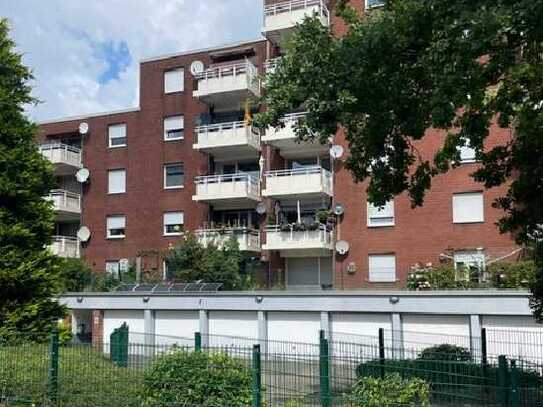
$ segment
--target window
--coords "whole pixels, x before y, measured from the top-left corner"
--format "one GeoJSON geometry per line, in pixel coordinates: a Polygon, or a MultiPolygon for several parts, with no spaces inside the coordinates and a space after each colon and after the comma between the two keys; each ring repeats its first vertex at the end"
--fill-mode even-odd
{"type": "Polygon", "coordinates": [[[380,255],[369,255],[369,282],[396,282],[396,259],[394,254],[382,254],[380,255]]]}
{"type": "Polygon", "coordinates": [[[384,6],[385,2],[384,0],[366,0],[365,5],[367,6],[364,8],[369,9],[384,6]]]}
{"type": "Polygon", "coordinates": [[[120,264],[118,260],[108,260],[110,261],[106,261],[105,268],[106,273],[110,274],[111,275],[116,278],[120,278],[119,277],[120,264]]]}
{"type": "Polygon", "coordinates": [[[168,117],[164,119],[164,140],[168,141],[171,140],[179,140],[184,138],[184,116],[171,116],[173,117],[168,117]]]}
{"type": "Polygon", "coordinates": [[[394,205],[394,201],[392,200],[387,202],[384,207],[377,207],[369,202],[367,204],[367,227],[373,227],[392,226],[395,224],[394,205]]]}
{"type": "Polygon", "coordinates": [[[460,162],[463,163],[472,163],[476,162],[476,152],[474,148],[470,147],[470,144],[468,139],[463,147],[458,147],[458,150],[460,154],[460,162]]]}
{"type": "Polygon", "coordinates": [[[453,223],[471,223],[484,222],[484,200],[482,192],[474,192],[470,193],[463,193],[453,194],[453,223]]]}
{"type": "Polygon", "coordinates": [[[108,126],[108,130],[109,146],[111,148],[119,147],[123,147],[127,145],[126,124],[117,124],[108,126]]]}
{"type": "Polygon", "coordinates": [[[108,194],[118,194],[126,192],[126,170],[122,169],[117,170],[108,170],[108,194]]]}
{"type": "Polygon", "coordinates": [[[183,227],[184,221],[184,212],[169,212],[164,214],[164,236],[176,236],[181,235],[183,227]]]}
{"type": "Polygon", "coordinates": [[[484,252],[481,248],[480,250],[466,251],[459,251],[454,253],[454,264],[456,272],[456,276],[457,280],[462,280],[475,282],[479,282],[483,280],[483,275],[485,267],[486,259],[484,252]]]}
{"type": "Polygon", "coordinates": [[[115,239],[124,238],[125,236],[125,222],[126,224],[125,216],[119,215],[109,216],[107,219],[107,238],[115,239]]]}
{"type": "Polygon", "coordinates": [[[164,72],[164,92],[167,93],[180,92],[184,90],[184,71],[183,67],[178,69],[171,70],[164,72]]]}
{"type": "Polygon", "coordinates": [[[184,169],[182,163],[175,163],[169,164],[164,165],[164,188],[169,189],[178,188],[182,188],[184,184],[184,169]]]}

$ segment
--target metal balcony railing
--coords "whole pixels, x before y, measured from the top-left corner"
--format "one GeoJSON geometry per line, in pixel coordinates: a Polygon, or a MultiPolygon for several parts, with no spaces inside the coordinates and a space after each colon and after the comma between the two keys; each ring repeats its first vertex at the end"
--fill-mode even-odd
{"type": "Polygon", "coordinates": [[[46,144],[40,145],[39,149],[43,156],[45,157],[54,164],[63,164],[70,165],[76,167],[81,167],[81,149],[76,147],[65,144],[57,143],[52,144],[46,144]]]}
{"type": "Polygon", "coordinates": [[[60,236],[53,236],[52,241],[50,248],[53,253],[54,254],[60,257],[71,258],[80,258],[80,245],[78,239],[74,237],[60,236]]]}
{"type": "Polygon", "coordinates": [[[198,239],[205,245],[212,242],[218,246],[222,246],[229,239],[233,237],[237,239],[241,251],[260,251],[260,232],[257,230],[245,227],[230,227],[228,228],[207,228],[196,230],[195,233],[198,239]]]}
{"type": "Polygon", "coordinates": [[[295,11],[306,9],[312,7],[318,6],[319,10],[319,16],[329,19],[329,11],[325,4],[324,0],[291,0],[269,5],[264,7],[264,13],[265,17],[273,16],[284,13],[291,13],[295,11]]]}
{"type": "Polygon", "coordinates": [[[54,208],[57,211],[80,213],[81,211],[81,195],[77,193],[58,189],[60,190],[52,190],[46,198],[47,199],[53,202],[54,208]]]}
{"type": "Polygon", "coordinates": [[[243,121],[238,121],[236,122],[230,122],[207,125],[199,126],[195,128],[198,138],[198,144],[204,145],[206,142],[210,142],[212,138],[225,137],[225,143],[220,144],[227,144],[229,138],[235,139],[239,131],[246,131],[247,143],[256,146],[260,144],[260,135],[259,131],[243,121]]]}
{"type": "Polygon", "coordinates": [[[230,186],[234,184],[241,184],[244,186],[246,194],[249,196],[259,196],[260,192],[260,184],[258,178],[248,173],[236,173],[236,174],[201,176],[196,177],[195,181],[197,188],[197,194],[206,193],[208,189],[213,189],[214,193],[220,193],[220,187],[221,185],[230,186]],[[219,187],[219,188],[216,192],[215,187],[219,187]]]}
{"type": "Polygon", "coordinates": [[[291,224],[289,225],[270,225],[265,228],[267,238],[266,249],[272,249],[283,250],[321,247],[331,249],[333,241],[333,230],[329,230],[326,226],[321,224],[315,229],[308,225],[298,224],[291,224]]]}

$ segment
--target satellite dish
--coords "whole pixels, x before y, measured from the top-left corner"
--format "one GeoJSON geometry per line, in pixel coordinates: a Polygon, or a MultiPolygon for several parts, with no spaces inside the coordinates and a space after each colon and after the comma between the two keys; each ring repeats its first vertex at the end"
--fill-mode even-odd
{"type": "Polygon", "coordinates": [[[91,234],[89,228],[85,226],[81,226],[77,233],[77,235],[78,239],[82,242],[87,242],[90,238],[91,234]]]}
{"type": "Polygon", "coordinates": [[[347,241],[341,240],[342,241],[338,241],[335,246],[336,252],[341,255],[343,255],[347,254],[350,248],[349,244],[347,241]]]}
{"type": "Polygon", "coordinates": [[[90,175],[90,171],[86,168],[80,168],[76,173],[76,178],[79,183],[84,183],[88,181],[90,175]]]}
{"type": "Polygon", "coordinates": [[[199,74],[203,72],[205,68],[204,64],[202,61],[196,60],[198,61],[193,61],[190,67],[190,70],[193,75],[195,75],[199,74]]]}
{"type": "Polygon", "coordinates": [[[336,204],[333,209],[333,213],[337,216],[338,216],[342,215],[345,211],[344,206],[341,204],[336,204]]]}
{"type": "Polygon", "coordinates": [[[267,206],[263,203],[261,202],[257,204],[256,208],[256,212],[261,215],[265,214],[267,210],[266,207],[267,206]]]}
{"type": "Polygon", "coordinates": [[[79,132],[81,135],[85,135],[88,134],[89,130],[89,126],[87,122],[81,122],[79,126],[79,132]]]}
{"type": "Polygon", "coordinates": [[[342,146],[338,145],[333,145],[330,149],[330,154],[333,158],[337,159],[342,157],[344,153],[344,149],[342,146]]]}

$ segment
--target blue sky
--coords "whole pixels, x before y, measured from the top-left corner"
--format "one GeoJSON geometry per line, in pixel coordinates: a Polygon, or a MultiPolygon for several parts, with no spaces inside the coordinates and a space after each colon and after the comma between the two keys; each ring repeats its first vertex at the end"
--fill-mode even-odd
{"type": "Polygon", "coordinates": [[[0,4],[0,17],[8,17],[19,52],[24,54],[23,60],[34,72],[34,94],[43,102],[27,111],[37,121],[138,106],[139,61],[147,57],[208,47],[226,43],[259,38],[262,22],[262,0],[10,0],[2,0],[0,4]]]}

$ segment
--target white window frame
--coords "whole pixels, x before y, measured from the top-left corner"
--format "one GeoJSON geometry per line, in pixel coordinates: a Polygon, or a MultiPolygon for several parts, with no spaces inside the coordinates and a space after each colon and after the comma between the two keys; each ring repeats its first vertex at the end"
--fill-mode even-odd
{"type": "Polygon", "coordinates": [[[184,91],[184,68],[173,68],[175,69],[164,70],[164,93],[167,94],[182,92],[184,91]],[[175,86],[171,83],[175,82],[170,78],[170,80],[168,79],[168,75],[175,75],[180,74],[181,81],[180,86],[174,87],[175,86]]]}
{"type": "Polygon", "coordinates": [[[124,239],[126,236],[126,219],[125,215],[108,215],[106,219],[106,235],[107,239],[124,239]],[[116,219],[123,219],[123,222],[122,222],[124,226],[121,228],[110,228],[110,220],[116,219]],[[111,230],[115,230],[113,229],[123,229],[123,234],[121,235],[117,235],[111,234],[111,230]]]}
{"type": "Polygon", "coordinates": [[[394,200],[389,200],[383,208],[378,208],[369,202],[367,202],[367,226],[372,228],[377,227],[389,227],[395,225],[395,207],[394,200]]]}
{"type": "Polygon", "coordinates": [[[106,260],[105,265],[105,272],[113,276],[118,279],[120,275],[120,261],[118,260],[106,260]],[[116,270],[112,272],[113,271],[108,270],[109,267],[107,267],[112,265],[116,265],[116,270]]]}
{"type": "Polygon", "coordinates": [[[385,5],[384,2],[384,0],[380,2],[380,4],[369,5],[370,1],[371,0],[365,0],[365,10],[370,10],[382,7],[385,5]]]}
{"type": "Polygon", "coordinates": [[[180,236],[183,234],[184,218],[184,212],[180,211],[173,211],[169,212],[165,212],[163,215],[163,232],[164,236],[180,236]],[[181,217],[181,223],[167,223],[166,219],[168,215],[180,215],[181,217]],[[169,232],[167,231],[167,227],[174,225],[180,225],[179,231],[175,232],[169,232]]]}
{"type": "Polygon", "coordinates": [[[466,164],[473,163],[477,162],[476,157],[476,152],[474,148],[470,147],[470,143],[469,140],[466,140],[464,145],[463,146],[459,146],[458,149],[460,156],[460,163],[462,164],[466,164]]]}
{"type": "Polygon", "coordinates": [[[163,123],[163,133],[164,141],[170,141],[183,140],[184,138],[184,116],[182,115],[175,115],[173,116],[165,117],[163,123]],[[172,122],[175,120],[180,120],[181,122],[181,126],[179,129],[175,128],[169,128],[168,121],[172,122]],[[180,130],[181,132],[181,136],[175,137],[168,137],[169,132],[175,130],[180,130]]]}
{"type": "Polygon", "coordinates": [[[397,282],[397,259],[395,253],[378,253],[374,254],[368,254],[368,281],[372,283],[392,283],[397,282]],[[372,278],[372,259],[376,260],[379,258],[383,259],[384,258],[391,258],[392,256],[394,264],[393,270],[387,270],[387,272],[393,271],[393,278],[374,278],[378,275],[376,275],[372,278]]]}
{"type": "Polygon", "coordinates": [[[108,194],[113,195],[122,194],[126,193],[126,170],[124,169],[110,169],[112,170],[108,170],[108,194]],[[122,190],[114,191],[112,191],[112,182],[111,175],[115,173],[123,173],[123,186],[122,190]]]}
{"type": "Polygon", "coordinates": [[[122,148],[127,146],[127,127],[126,123],[118,123],[116,124],[112,124],[108,125],[108,147],[111,148],[122,148]],[[112,130],[116,128],[124,128],[124,135],[122,136],[116,136],[112,135],[112,130]],[[112,144],[112,140],[115,139],[122,139],[120,138],[124,138],[124,142],[125,143],[116,145],[112,144]]]}
{"type": "Polygon", "coordinates": [[[454,252],[453,257],[454,267],[456,271],[456,280],[469,280],[470,276],[470,266],[476,266],[479,270],[479,279],[483,278],[486,267],[486,256],[484,250],[480,249],[474,250],[460,250],[454,252]],[[459,270],[459,263],[463,264],[466,270],[459,270]],[[463,271],[463,275],[461,275],[460,271],[463,271]]]}
{"type": "Polygon", "coordinates": [[[163,165],[164,184],[164,189],[180,189],[184,188],[184,177],[185,173],[184,168],[184,164],[181,162],[178,162],[174,163],[168,163],[163,165]],[[179,165],[182,167],[183,171],[183,183],[180,185],[171,186],[167,186],[167,168],[175,165],[179,165]]]}
{"type": "Polygon", "coordinates": [[[454,193],[452,196],[452,213],[453,223],[456,224],[484,223],[485,219],[485,215],[484,194],[482,191],[475,191],[471,192],[454,193]],[[475,198],[480,199],[480,209],[479,207],[481,213],[479,217],[474,216],[475,212],[474,210],[464,211],[473,215],[470,217],[464,213],[455,208],[461,205],[461,198],[467,199],[471,198],[475,201],[475,198]]]}

